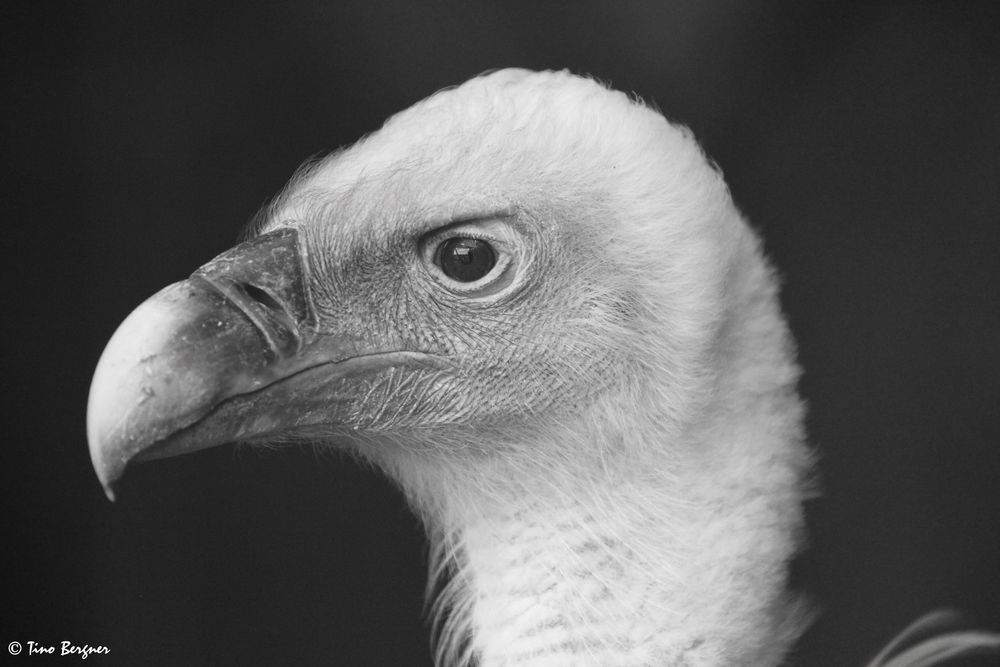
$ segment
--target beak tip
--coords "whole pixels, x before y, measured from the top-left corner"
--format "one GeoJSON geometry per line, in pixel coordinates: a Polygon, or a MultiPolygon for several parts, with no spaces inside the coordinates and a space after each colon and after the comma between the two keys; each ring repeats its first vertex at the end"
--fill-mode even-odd
{"type": "Polygon", "coordinates": [[[92,464],[99,482],[109,500],[114,502],[116,498],[115,488],[127,462],[117,458],[112,453],[92,446],[91,451],[92,464]]]}
{"type": "MultiPolygon", "coordinates": [[[[99,481],[109,499],[115,501],[114,487],[123,474],[128,463],[139,455],[144,448],[174,428],[179,420],[177,415],[161,407],[162,397],[152,400],[156,394],[152,386],[165,394],[164,385],[178,384],[172,374],[163,371],[158,358],[163,347],[171,345],[171,336],[180,336],[174,324],[191,290],[182,282],[168,286],[138,306],[119,326],[107,344],[99,359],[90,387],[86,413],[87,437],[92,464],[99,481]]],[[[182,391],[171,387],[176,394],[182,391]]]]}
{"type": "Polygon", "coordinates": [[[103,485],[103,489],[106,496],[110,502],[116,502],[116,495],[113,487],[111,483],[107,483],[109,484],[103,485]]]}
{"type": "Polygon", "coordinates": [[[89,452],[93,469],[106,495],[112,501],[116,500],[113,485],[121,473],[121,469],[125,464],[118,464],[116,453],[117,448],[108,446],[107,442],[109,438],[96,417],[94,407],[94,393],[92,389],[88,409],[87,424],[89,452]]]}

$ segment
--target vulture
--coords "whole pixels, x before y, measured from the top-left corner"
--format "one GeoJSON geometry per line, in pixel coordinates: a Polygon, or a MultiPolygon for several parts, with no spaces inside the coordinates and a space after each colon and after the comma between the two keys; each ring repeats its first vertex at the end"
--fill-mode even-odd
{"type": "MultiPolygon", "coordinates": [[[[96,368],[89,397],[87,425],[91,459],[109,498],[128,464],[230,443],[310,443],[346,450],[382,469],[402,490],[429,534],[436,658],[439,665],[522,666],[777,665],[812,616],[787,583],[787,566],[800,544],[813,455],[805,440],[794,345],[778,302],[778,281],[757,235],[735,206],[722,176],[689,133],[640,100],[573,73],[505,69],[484,74],[420,101],[353,146],[305,165],[259,217],[245,241],[140,304],[112,336],[96,368]]],[[[877,657],[877,665],[916,664],[909,636],[877,657]]],[[[964,634],[963,646],[996,643],[995,636],[964,634]]]]}

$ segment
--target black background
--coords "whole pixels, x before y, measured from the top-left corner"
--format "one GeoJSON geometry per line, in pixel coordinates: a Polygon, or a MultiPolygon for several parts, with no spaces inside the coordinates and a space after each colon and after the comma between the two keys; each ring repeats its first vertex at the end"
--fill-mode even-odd
{"type": "Polygon", "coordinates": [[[1,640],[107,645],[113,652],[86,665],[423,665],[430,659],[420,614],[424,567],[421,530],[394,490],[375,473],[299,451],[236,457],[228,447],[135,469],[114,505],[105,500],[89,465],[84,418],[89,379],[105,342],[125,315],[147,296],[233,244],[242,226],[305,157],[355,141],[390,114],[445,86],[494,67],[571,68],[637,92],[692,128],[725,172],[737,202],[760,230],[785,277],[784,304],[800,346],[811,438],[821,451],[824,496],[809,505],[811,549],[796,569],[796,579],[818,600],[824,613],[798,646],[795,665],[856,665],[911,619],[935,606],[953,605],[1000,629],[1000,244],[1000,15],[991,3],[885,4],[765,2],[507,3],[473,0],[453,3],[370,2],[224,3],[4,3],[2,13],[4,159],[3,286],[4,373],[2,463],[4,512],[1,640]]]}

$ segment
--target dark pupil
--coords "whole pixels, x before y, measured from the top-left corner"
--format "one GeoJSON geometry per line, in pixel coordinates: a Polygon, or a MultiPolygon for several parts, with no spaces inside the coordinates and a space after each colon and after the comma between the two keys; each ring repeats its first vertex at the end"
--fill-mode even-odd
{"type": "Polygon", "coordinates": [[[460,282],[473,282],[487,275],[496,263],[495,253],[489,244],[478,239],[458,237],[444,241],[439,248],[439,258],[441,270],[450,278],[460,282]]]}

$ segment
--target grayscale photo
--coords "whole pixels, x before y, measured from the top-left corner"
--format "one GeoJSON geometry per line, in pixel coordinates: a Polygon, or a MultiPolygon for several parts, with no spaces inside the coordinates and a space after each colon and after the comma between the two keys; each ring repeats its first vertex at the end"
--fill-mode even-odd
{"type": "Polygon", "coordinates": [[[561,2],[301,1],[280,3],[9,3],[0,8],[9,280],[6,355],[3,623],[5,665],[494,667],[970,667],[1000,664],[1000,34],[1000,6],[986,2],[561,2]]]}

